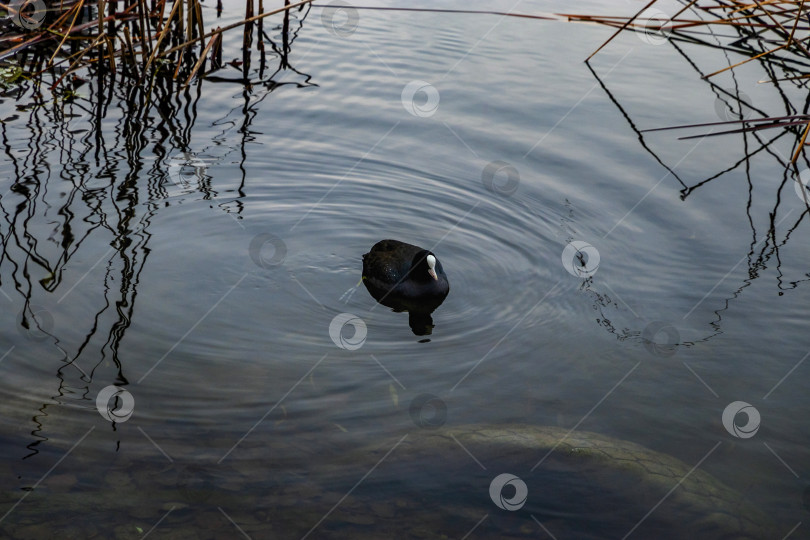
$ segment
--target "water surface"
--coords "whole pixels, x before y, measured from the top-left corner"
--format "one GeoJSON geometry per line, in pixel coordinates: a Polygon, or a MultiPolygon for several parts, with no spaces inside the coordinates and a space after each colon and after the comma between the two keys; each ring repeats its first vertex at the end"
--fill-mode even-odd
{"type": "MultiPolygon", "coordinates": [[[[601,27],[493,16],[360,11],[356,29],[346,36],[324,24],[321,7],[293,18],[290,53],[244,86],[235,67],[176,96],[135,124],[131,105],[116,89],[102,121],[94,119],[91,83],[83,99],[37,105],[30,90],[2,98],[2,211],[2,400],[2,532],[7,537],[125,538],[320,537],[369,536],[460,537],[679,537],[680,510],[664,492],[647,500],[607,465],[597,480],[539,453],[485,454],[459,445],[455,454],[428,455],[415,444],[426,431],[477,426],[552,426],[572,433],[593,432],[674,457],[687,468],[670,472],[674,490],[697,467],[742,496],[737,519],[751,508],[769,516],[776,534],[802,537],[808,436],[803,413],[810,405],[802,384],[810,340],[801,321],[807,314],[808,238],[803,204],[783,168],[795,137],[777,133],[680,141],[676,132],[646,133],[640,145],[638,129],[717,120],[718,93],[699,76],[729,62],[722,54],[681,45],[696,67],[671,45],[654,46],[634,35],[621,35],[588,65],[582,62],[610,33],[601,27]],[[414,336],[404,315],[376,304],[359,283],[362,255],[378,240],[391,237],[433,249],[450,277],[451,293],[435,314],[431,336],[414,336]],[[500,473],[513,473],[529,486],[526,506],[514,512],[498,508],[489,497],[489,482],[500,473]],[[734,401],[746,402],[761,414],[759,430],[751,438],[735,437],[722,424],[723,411],[734,401]],[[113,384],[133,397],[132,415],[112,421],[97,410],[97,395],[113,384]],[[330,336],[330,322],[347,312],[367,331],[360,347],[341,345],[330,336]],[[562,260],[571,241],[592,245],[588,260],[562,260]]],[[[785,113],[753,63],[736,74],[741,90],[770,115],[785,113]]],[[[714,538],[717,504],[695,501],[706,522],[699,537],[714,538]]],[[[544,1],[520,8],[524,13],[570,9],[544,1]]],[[[232,33],[224,49],[237,57],[241,37],[232,33]]],[[[265,28],[274,41],[281,30],[276,20],[265,28]]],[[[239,19],[227,10],[217,25],[239,19]]]]}

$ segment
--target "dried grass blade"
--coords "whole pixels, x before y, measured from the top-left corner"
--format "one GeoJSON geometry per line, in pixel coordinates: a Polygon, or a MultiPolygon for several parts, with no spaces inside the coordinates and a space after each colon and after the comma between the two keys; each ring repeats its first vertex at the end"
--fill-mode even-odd
{"type": "Polygon", "coordinates": [[[791,164],[795,165],[804,147],[806,139],[810,130],[810,121],[808,121],[801,138],[797,146],[793,156],[791,160],[791,164]]]}
{"type": "Polygon", "coordinates": [[[670,130],[701,127],[707,127],[745,123],[763,123],[767,122],[772,123],[787,120],[796,120],[801,119],[803,124],[803,120],[810,119],[810,115],[802,114],[804,115],[790,115],[775,117],[770,117],[751,119],[745,119],[728,121],[704,123],[674,126],[659,128],[655,128],[643,130],[638,130],[641,132],[650,132],[670,130]]]}
{"type": "MultiPolygon", "coordinates": [[[[60,43],[55,49],[53,54],[48,61],[47,65],[51,65],[54,59],[66,40],[70,32],[65,32],[60,43]]],[[[84,0],[79,0],[79,3],[74,6],[75,12],[73,19],[69,25],[69,29],[74,27],[77,18],[84,3],[84,0]]]]}
{"type": "Polygon", "coordinates": [[[181,91],[185,89],[201,67],[205,63],[207,54],[218,39],[221,39],[221,33],[215,35],[211,37],[191,72],[183,85],[179,91],[181,91]]]}
{"type": "Polygon", "coordinates": [[[91,43],[86,47],[77,53],[75,54],[76,58],[66,71],[51,85],[50,90],[54,91],[55,89],[68,74],[76,67],[78,63],[85,54],[96,46],[101,41],[103,36],[100,35],[95,37],[91,43]]]}
{"type": "Polygon", "coordinates": [[[787,47],[787,44],[783,44],[783,45],[748,58],[742,61],[735,64],[714,72],[707,75],[703,76],[704,79],[707,79],[713,76],[734,68],[751,61],[762,57],[787,47]]]}
{"type": "Polygon", "coordinates": [[[226,27],[216,30],[210,32],[197,38],[164,51],[160,56],[165,56],[184,48],[194,42],[203,40],[206,38],[212,37],[216,32],[224,32],[256,21],[263,18],[299,7],[313,2],[315,0],[303,0],[298,2],[258,15],[252,17],[226,26],[226,27]]]}
{"type": "Polygon", "coordinates": [[[710,132],[712,133],[694,135],[679,137],[678,140],[686,140],[732,134],[741,133],[753,132],[768,129],[797,126],[798,125],[806,125],[808,121],[804,120],[803,121],[791,122],[786,122],[752,126],[740,129],[721,131],[723,132],[710,132]]]}
{"type": "Polygon", "coordinates": [[[625,22],[616,32],[594,51],[585,61],[588,61],[603,48],[609,43],[626,28],[642,13],[647,9],[657,2],[657,0],[651,0],[649,3],[632,17],[625,22]]]}
{"type": "Polygon", "coordinates": [[[168,35],[172,18],[173,18],[182,2],[180,0],[176,1],[162,30],[158,36],[157,41],[154,46],[151,54],[144,68],[144,72],[147,72],[159,51],[159,47],[163,39],[168,35]]]}

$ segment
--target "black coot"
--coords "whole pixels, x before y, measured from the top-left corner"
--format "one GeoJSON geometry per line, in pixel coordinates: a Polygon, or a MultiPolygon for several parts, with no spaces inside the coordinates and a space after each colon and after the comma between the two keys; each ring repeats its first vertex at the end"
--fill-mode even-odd
{"type": "Polygon", "coordinates": [[[430,334],[433,325],[430,315],[444,300],[449,292],[449,282],[441,264],[433,253],[420,247],[395,240],[388,239],[378,242],[363,257],[363,269],[362,280],[371,295],[380,303],[397,311],[408,311],[412,330],[418,335],[430,334]]]}

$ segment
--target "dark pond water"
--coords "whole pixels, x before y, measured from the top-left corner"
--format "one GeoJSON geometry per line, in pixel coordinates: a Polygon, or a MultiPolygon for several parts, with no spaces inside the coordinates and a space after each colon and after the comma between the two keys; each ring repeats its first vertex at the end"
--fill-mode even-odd
{"type": "MultiPolygon", "coordinates": [[[[611,32],[602,27],[494,16],[367,11],[329,16],[318,6],[291,18],[288,55],[268,52],[268,68],[254,64],[249,87],[234,66],[144,112],[123,88],[107,89],[98,108],[93,80],[71,101],[39,101],[31,88],[2,97],[0,329],[0,536],[12,538],[402,538],[625,538],[809,537],[808,328],[809,239],[806,207],[785,168],[797,137],[786,130],[678,141],[713,129],[643,133],[636,130],[733,118],[738,106],[724,91],[737,85],[756,114],[785,115],[785,102],[756,62],[710,84],[700,76],[738,60],[713,50],[622,35],[587,65],[582,62],[611,32]],[[432,248],[448,275],[452,292],[434,313],[432,334],[417,337],[408,326],[408,316],[376,304],[359,282],[362,254],[384,237],[432,248]]],[[[521,4],[518,12],[567,11],[565,3],[521,4]]],[[[226,38],[226,61],[239,56],[240,34],[226,38]]],[[[265,27],[269,39],[282,44],[276,20],[265,27]]],[[[787,98],[802,99],[792,86],[782,85],[787,98]]],[[[239,19],[236,8],[215,24],[239,19]]]]}

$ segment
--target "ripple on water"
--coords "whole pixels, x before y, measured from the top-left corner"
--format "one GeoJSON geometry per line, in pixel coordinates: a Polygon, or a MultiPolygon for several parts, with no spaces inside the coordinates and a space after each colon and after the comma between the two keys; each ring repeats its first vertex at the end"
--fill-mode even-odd
{"type": "MultiPolygon", "coordinates": [[[[278,224],[278,230],[288,229],[284,234],[290,248],[284,269],[307,287],[306,291],[294,284],[289,292],[298,297],[285,303],[290,309],[297,310],[304,327],[320,327],[323,310],[308,298],[310,294],[334,313],[351,309],[370,323],[369,339],[392,343],[414,340],[407,328],[407,315],[389,314],[388,308],[377,306],[361,285],[348,303],[340,302],[341,295],[359,282],[362,255],[376,242],[384,238],[394,238],[432,249],[442,261],[451,283],[451,295],[433,315],[437,328],[432,338],[451,342],[462,349],[482,350],[518,324],[531,325],[551,316],[553,302],[531,312],[560,276],[553,223],[558,220],[549,206],[533,205],[519,194],[502,198],[484,189],[479,178],[441,176],[415,166],[369,161],[345,179],[323,176],[309,177],[307,190],[325,197],[319,204],[303,200],[294,208],[285,205],[285,215],[294,217],[290,224],[278,224]]],[[[253,198],[268,222],[273,221],[276,200],[285,200],[285,186],[278,184],[253,198]]]]}

